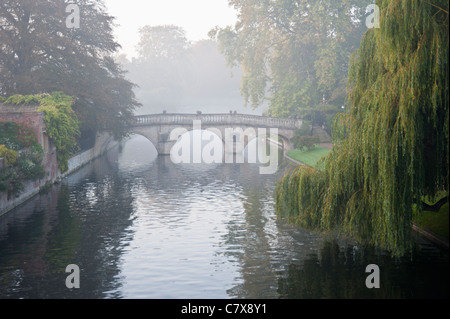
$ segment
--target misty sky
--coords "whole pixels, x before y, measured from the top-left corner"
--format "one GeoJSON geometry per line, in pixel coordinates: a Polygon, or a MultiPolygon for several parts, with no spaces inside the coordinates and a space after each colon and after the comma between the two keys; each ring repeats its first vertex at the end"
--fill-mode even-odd
{"type": "Polygon", "coordinates": [[[147,25],[160,25],[173,24],[184,28],[189,41],[196,41],[208,38],[207,33],[216,26],[224,27],[228,25],[233,25],[236,21],[236,12],[233,8],[228,6],[228,0],[123,0],[105,0],[109,15],[116,17],[116,34],[118,42],[122,45],[123,51],[130,57],[135,55],[135,47],[139,41],[138,31],[140,27],[147,25]]]}

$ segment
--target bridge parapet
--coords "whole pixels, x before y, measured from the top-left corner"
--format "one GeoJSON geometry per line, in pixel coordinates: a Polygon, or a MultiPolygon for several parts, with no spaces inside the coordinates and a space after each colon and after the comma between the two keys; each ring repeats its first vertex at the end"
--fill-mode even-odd
{"type": "Polygon", "coordinates": [[[234,126],[236,125],[260,127],[261,128],[275,128],[296,130],[301,127],[303,121],[295,119],[274,118],[255,115],[241,114],[170,114],[164,113],[162,114],[144,115],[135,117],[136,122],[135,122],[134,126],[165,125],[192,125],[194,120],[200,120],[203,125],[230,125],[234,126]]]}

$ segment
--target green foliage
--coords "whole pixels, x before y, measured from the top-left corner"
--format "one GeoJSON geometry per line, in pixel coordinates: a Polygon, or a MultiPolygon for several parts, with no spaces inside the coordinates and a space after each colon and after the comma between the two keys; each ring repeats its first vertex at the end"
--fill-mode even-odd
{"type": "Polygon", "coordinates": [[[329,104],[320,104],[310,108],[305,108],[298,111],[299,116],[305,121],[309,122],[313,125],[323,127],[331,136],[334,120],[336,115],[343,111],[342,105],[338,106],[329,104]]]}
{"type": "Polygon", "coordinates": [[[44,121],[46,125],[47,133],[57,150],[57,157],[59,168],[63,173],[68,170],[68,161],[71,155],[78,149],[76,137],[80,134],[77,117],[72,108],[72,98],[59,92],[56,92],[51,95],[47,95],[41,98],[39,111],[44,112],[44,121]]]}
{"type": "Polygon", "coordinates": [[[83,131],[110,131],[117,137],[123,136],[133,116],[134,109],[141,104],[136,101],[133,90],[135,86],[125,78],[124,72],[112,58],[120,47],[113,35],[113,18],[108,14],[103,0],[76,0],[82,11],[83,28],[69,29],[65,25],[67,1],[34,1],[2,0],[0,8],[0,41],[1,45],[0,56],[0,95],[7,96],[18,94],[29,94],[27,100],[18,96],[10,97],[10,104],[39,104],[39,93],[61,91],[75,98],[73,109],[76,113],[83,131]]]}
{"type": "Polygon", "coordinates": [[[5,167],[0,170],[0,192],[8,192],[8,197],[21,195],[20,194],[23,190],[23,183],[27,181],[33,181],[44,177],[45,171],[42,165],[42,150],[34,149],[27,149],[22,152],[17,159],[16,163],[13,165],[5,167]]]}
{"type": "Polygon", "coordinates": [[[301,225],[322,230],[339,229],[348,235],[390,251],[395,255],[404,255],[412,246],[412,213],[415,203],[420,202],[423,196],[432,196],[440,191],[449,189],[449,139],[448,16],[448,1],[441,0],[427,1],[380,0],[377,4],[381,10],[381,28],[367,31],[362,41],[360,49],[352,58],[349,85],[352,89],[349,98],[352,105],[348,114],[340,114],[336,119],[334,137],[337,144],[324,160],[325,169],[321,171],[310,168],[299,168],[280,182],[277,200],[277,213],[281,216],[294,216],[301,225]]]}
{"type": "Polygon", "coordinates": [[[295,133],[295,136],[306,136],[310,135],[311,131],[311,127],[308,125],[302,125],[301,128],[297,129],[295,133]]]}
{"type": "Polygon", "coordinates": [[[320,141],[319,137],[315,136],[298,136],[300,137],[295,137],[293,140],[294,145],[296,149],[303,150],[312,151],[320,141]]]}
{"type": "Polygon", "coordinates": [[[32,129],[24,125],[20,125],[13,122],[2,122],[0,125],[0,144],[5,145],[6,148],[11,149],[17,151],[27,148],[40,145],[37,142],[32,129]]]}
{"type": "Polygon", "coordinates": [[[7,142],[13,149],[10,149],[8,146],[0,145],[0,157],[6,158],[6,165],[0,171],[0,192],[8,192],[8,197],[17,196],[23,191],[23,182],[35,180],[41,178],[46,174],[42,165],[43,153],[42,148],[36,139],[31,129],[25,127],[12,122],[4,122],[0,124],[0,141],[3,143],[7,142]]]}
{"type": "Polygon", "coordinates": [[[25,180],[35,180],[44,177],[45,171],[42,165],[41,165],[43,157],[43,149],[39,146],[35,146],[22,150],[22,151],[16,163],[16,164],[19,169],[25,180]]]}
{"type": "Polygon", "coordinates": [[[24,187],[19,174],[20,172],[14,167],[8,166],[0,170],[0,192],[6,192],[9,198],[12,196],[18,196],[22,192],[24,187]]]}
{"type": "Polygon", "coordinates": [[[0,158],[2,158],[6,161],[6,165],[14,165],[16,162],[18,157],[18,153],[16,151],[8,149],[4,145],[0,145],[0,158]]]}
{"type": "Polygon", "coordinates": [[[307,125],[303,125],[302,127],[295,132],[295,136],[291,140],[291,141],[296,149],[301,150],[306,150],[310,151],[314,149],[317,146],[315,145],[320,143],[320,139],[316,136],[312,136],[310,135],[311,131],[311,128],[307,125]]]}
{"type": "Polygon", "coordinates": [[[17,94],[9,97],[10,98],[5,99],[4,104],[19,105],[38,105],[42,96],[40,95],[25,95],[17,94]]]}
{"type": "MultiPolygon", "coordinates": [[[[59,91],[52,94],[44,94],[28,96],[20,95],[15,95],[8,98],[4,104],[23,105],[39,105],[38,111],[44,112],[44,122],[46,126],[46,131],[57,150],[57,157],[59,168],[62,172],[67,171],[69,158],[76,152],[78,148],[76,138],[80,135],[78,118],[72,108],[73,101],[72,97],[65,95],[59,91]]],[[[0,143],[4,144],[8,147],[17,150],[29,146],[34,137],[32,134],[22,134],[19,130],[31,130],[11,123],[0,127],[0,143]]]]}
{"type": "Polygon", "coordinates": [[[225,55],[230,66],[242,66],[244,73],[242,80],[241,92],[248,104],[257,107],[267,100],[270,101],[269,116],[287,117],[299,114],[302,109],[310,109],[321,103],[333,105],[337,108],[344,104],[347,93],[346,87],[349,57],[358,48],[362,35],[365,31],[365,8],[372,1],[366,0],[351,1],[347,0],[312,0],[308,1],[296,0],[292,1],[280,0],[271,1],[259,0],[230,0],[229,2],[239,13],[239,20],[235,27],[217,28],[210,32],[210,36],[218,40],[221,52],[225,55]]]}

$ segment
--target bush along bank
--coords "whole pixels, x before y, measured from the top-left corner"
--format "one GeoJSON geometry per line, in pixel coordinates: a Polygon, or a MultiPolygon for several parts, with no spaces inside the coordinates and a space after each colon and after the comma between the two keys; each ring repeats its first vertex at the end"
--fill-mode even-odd
{"type": "Polygon", "coordinates": [[[38,143],[31,129],[13,122],[2,122],[0,125],[0,157],[4,159],[0,171],[0,192],[6,192],[9,198],[18,196],[23,190],[25,182],[39,179],[44,177],[45,173],[44,167],[42,166],[43,152],[42,146],[38,143]]]}
{"type": "MultiPolygon", "coordinates": [[[[21,124],[6,121],[0,123],[0,157],[4,159],[0,165],[0,192],[7,192],[9,200],[12,196],[18,197],[23,191],[24,182],[37,180],[44,177],[45,169],[42,165],[44,153],[43,146],[38,141],[31,128],[21,124]]],[[[43,112],[43,121],[45,125],[45,131],[50,141],[56,148],[56,157],[59,171],[63,173],[68,170],[68,160],[78,149],[76,138],[79,134],[79,121],[72,108],[73,98],[60,92],[56,92],[52,94],[28,95],[15,95],[1,100],[4,105],[21,106],[38,106],[37,112],[43,112]]]]}

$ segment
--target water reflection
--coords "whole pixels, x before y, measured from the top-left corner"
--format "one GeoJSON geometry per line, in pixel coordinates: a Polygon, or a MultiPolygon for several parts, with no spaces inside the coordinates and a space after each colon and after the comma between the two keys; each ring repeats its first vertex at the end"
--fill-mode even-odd
{"type": "Polygon", "coordinates": [[[298,299],[322,298],[335,299],[386,299],[415,298],[419,299],[438,298],[448,298],[449,294],[448,259],[448,254],[444,254],[433,246],[424,242],[420,246],[416,246],[411,255],[398,259],[393,259],[390,255],[377,251],[372,247],[360,247],[356,250],[354,246],[341,246],[335,241],[327,241],[321,248],[319,254],[312,254],[302,265],[292,264],[288,268],[287,277],[279,278],[278,289],[281,298],[298,299]],[[366,266],[375,263],[380,267],[380,275],[381,285],[380,289],[366,289],[365,280],[368,275],[365,271],[366,266]]]}
{"type": "Polygon", "coordinates": [[[48,193],[40,195],[9,214],[0,218],[0,298],[319,298],[419,298],[448,297],[448,255],[425,243],[417,246],[412,256],[399,260],[368,247],[362,247],[332,235],[325,236],[289,225],[277,219],[274,212],[275,175],[260,175],[258,164],[215,164],[211,165],[173,164],[169,157],[157,157],[155,148],[146,139],[134,138],[122,147],[95,161],[51,189],[48,193]],[[79,264],[81,272],[81,290],[70,290],[65,287],[65,267],[70,264],[79,264]],[[378,263],[381,270],[381,289],[370,290],[365,287],[365,266],[378,263]]]}
{"type": "Polygon", "coordinates": [[[0,297],[5,298],[96,298],[121,297],[118,289],[121,284],[117,277],[121,275],[118,267],[123,248],[123,237],[133,237],[126,229],[131,225],[132,200],[127,194],[127,184],[107,174],[109,164],[108,157],[103,160],[85,168],[69,178],[64,184],[54,186],[50,191],[35,198],[0,219],[0,297]],[[74,263],[80,267],[83,290],[70,290],[65,287],[66,266],[74,263]]]}

